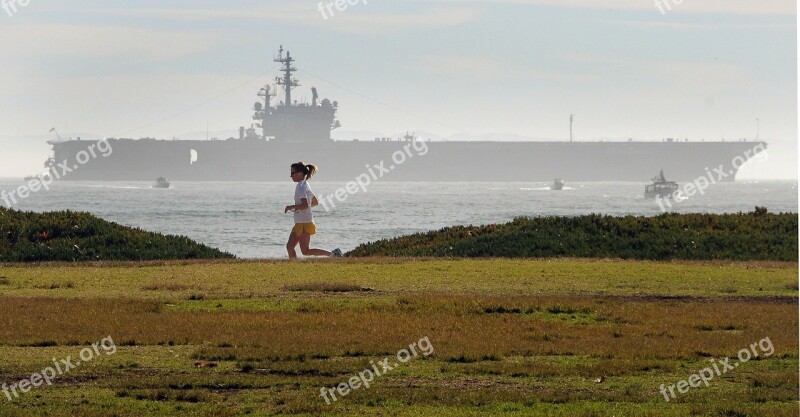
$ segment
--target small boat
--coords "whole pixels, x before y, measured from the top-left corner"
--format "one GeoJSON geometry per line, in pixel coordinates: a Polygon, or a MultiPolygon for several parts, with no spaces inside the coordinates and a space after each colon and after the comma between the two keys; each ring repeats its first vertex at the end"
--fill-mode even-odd
{"type": "Polygon", "coordinates": [[[156,184],[153,185],[153,188],[170,188],[170,184],[165,177],[160,177],[156,179],[156,184]]]}
{"type": "Polygon", "coordinates": [[[659,196],[663,198],[671,198],[673,194],[679,187],[677,183],[673,181],[668,181],[666,180],[662,169],[657,177],[652,178],[653,183],[645,187],[644,198],[655,198],[659,196]]]}
{"type": "Polygon", "coordinates": [[[551,190],[562,190],[564,186],[564,183],[562,179],[555,179],[553,184],[550,187],[551,190]]]}

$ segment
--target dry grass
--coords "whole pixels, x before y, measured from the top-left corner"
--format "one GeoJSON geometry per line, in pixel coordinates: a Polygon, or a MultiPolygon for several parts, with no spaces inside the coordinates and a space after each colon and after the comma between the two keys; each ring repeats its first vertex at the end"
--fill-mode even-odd
{"type": "Polygon", "coordinates": [[[474,358],[487,356],[580,355],[608,358],[691,358],[726,355],[766,336],[771,337],[778,353],[792,353],[797,344],[797,299],[743,299],[734,301],[706,300],[701,302],[622,299],[611,297],[585,297],[577,300],[570,297],[546,296],[534,297],[414,296],[401,298],[394,304],[345,307],[332,313],[326,300],[308,300],[294,311],[263,312],[241,311],[193,312],[171,310],[154,301],[102,299],[77,303],[67,300],[47,298],[5,298],[0,306],[0,340],[9,345],[28,345],[44,341],[65,344],[73,340],[93,340],[112,334],[119,340],[134,340],[143,345],[174,343],[200,345],[205,343],[263,347],[263,355],[320,354],[336,356],[355,350],[374,355],[392,351],[425,335],[437,343],[437,356],[444,358],[464,356],[474,358]]]}
{"type": "Polygon", "coordinates": [[[198,289],[198,286],[181,284],[175,283],[155,283],[142,286],[140,290],[147,291],[185,291],[189,290],[198,289]]]}
{"type": "Polygon", "coordinates": [[[283,289],[287,291],[299,291],[322,292],[348,292],[371,291],[373,289],[354,284],[331,282],[309,282],[305,283],[300,283],[284,286],[283,289]]]}
{"type": "Polygon", "coordinates": [[[777,265],[560,260],[359,262],[348,259],[344,262],[196,262],[134,265],[17,267],[2,271],[10,283],[0,286],[0,382],[12,382],[46,366],[53,357],[75,356],[82,346],[111,335],[118,345],[118,353],[87,364],[55,384],[10,404],[0,400],[0,416],[82,415],[89,416],[187,415],[212,416],[320,415],[479,416],[486,415],[545,416],[783,416],[796,415],[798,356],[796,266],[777,265]],[[771,338],[776,353],[764,360],[754,360],[707,386],[666,404],[658,392],[658,385],[675,383],[709,364],[709,359],[729,357],[766,336],[771,338]],[[319,398],[319,388],[335,385],[426,335],[435,348],[433,356],[417,359],[330,407],[319,398]],[[309,276],[325,276],[327,281],[309,280],[309,276]]]}

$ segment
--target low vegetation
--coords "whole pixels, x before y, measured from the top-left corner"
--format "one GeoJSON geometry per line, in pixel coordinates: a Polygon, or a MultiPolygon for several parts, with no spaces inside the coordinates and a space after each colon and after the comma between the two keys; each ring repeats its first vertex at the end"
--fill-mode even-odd
{"type": "Polygon", "coordinates": [[[458,226],[360,245],[346,255],[358,257],[374,256],[479,257],[561,257],[672,260],[758,260],[798,261],[798,218],[796,213],[773,214],[758,206],[753,213],[723,214],[682,214],[668,213],[653,217],[616,217],[596,214],[572,217],[556,217],[518,218],[507,224],[476,226],[458,226]]]}
{"type": "Polygon", "coordinates": [[[43,213],[26,212],[0,207],[0,262],[90,261],[105,260],[133,260],[233,258],[233,255],[203,245],[181,236],[162,235],[119,225],[96,217],[88,213],[66,211],[43,213]]]}

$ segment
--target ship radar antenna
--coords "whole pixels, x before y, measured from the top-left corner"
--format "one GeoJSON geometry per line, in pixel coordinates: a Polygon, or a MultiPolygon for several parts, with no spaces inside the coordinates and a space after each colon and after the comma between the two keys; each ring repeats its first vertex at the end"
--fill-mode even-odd
{"type": "Polygon", "coordinates": [[[284,76],[276,78],[276,84],[282,86],[285,91],[285,106],[292,106],[291,94],[291,90],[300,85],[299,81],[291,75],[298,70],[291,65],[295,61],[288,50],[286,52],[286,56],[283,55],[283,47],[281,46],[278,56],[273,61],[283,64],[281,70],[284,76]]]}
{"type": "Polygon", "coordinates": [[[273,88],[269,85],[265,85],[258,93],[258,96],[264,98],[265,102],[265,108],[269,108],[271,98],[276,96],[276,93],[273,88]]]}
{"type": "Polygon", "coordinates": [[[54,127],[49,130],[49,133],[55,133],[58,140],[62,140],[62,139],[58,133],[55,127],[54,127]]]}

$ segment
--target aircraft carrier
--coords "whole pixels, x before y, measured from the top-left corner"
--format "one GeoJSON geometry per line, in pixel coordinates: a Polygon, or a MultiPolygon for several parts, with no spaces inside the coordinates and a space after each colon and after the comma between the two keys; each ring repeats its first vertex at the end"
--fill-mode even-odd
{"type": "Polygon", "coordinates": [[[429,141],[408,135],[396,139],[380,138],[344,141],[331,140],[331,132],[342,125],[336,118],[339,102],[319,98],[317,90],[312,88],[312,103],[293,102],[292,91],[301,84],[292,74],[297,71],[292,54],[281,47],[274,61],[281,63],[281,76],[276,78],[275,85],[262,88],[254,108],[253,123],[250,128],[239,127],[239,137],[217,140],[105,139],[114,151],[106,157],[86,158],[86,150],[96,141],[78,140],[49,140],[53,153],[46,163],[47,167],[65,166],[73,168],[63,180],[152,181],[159,176],[174,181],[288,181],[289,164],[299,161],[319,165],[317,181],[349,181],[379,165],[383,166],[379,177],[384,181],[550,181],[557,177],[567,182],[600,181],[646,181],[662,169],[674,181],[692,181],[714,170],[724,174],[719,181],[734,181],[738,169],[743,162],[767,148],[763,141],[684,141],[669,139],[657,142],[629,141],[429,141]],[[280,89],[284,93],[281,101],[273,103],[280,89]]]}

